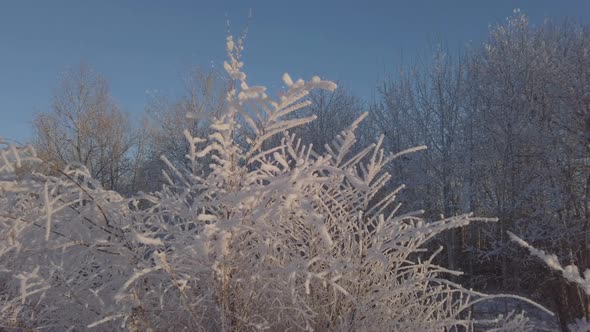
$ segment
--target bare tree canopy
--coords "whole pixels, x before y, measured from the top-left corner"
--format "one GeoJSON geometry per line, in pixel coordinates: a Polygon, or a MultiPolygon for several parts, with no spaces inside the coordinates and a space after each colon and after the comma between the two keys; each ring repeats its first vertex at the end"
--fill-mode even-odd
{"type": "Polygon", "coordinates": [[[79,163],[88,168],[92,176],[100,181],[105,188],[116,189],[120,187],[123,174],[130,169],[130,161],[127,156],[133,145],[133,131],[128,116],[121,111],[111,96],[107,80],[86,64],[83,63],[65,73],[54,92],[50,112],[38,114],[34,120],[35,137],[34,141],[40,157],[59,168],[69,163],[79,163]]]}

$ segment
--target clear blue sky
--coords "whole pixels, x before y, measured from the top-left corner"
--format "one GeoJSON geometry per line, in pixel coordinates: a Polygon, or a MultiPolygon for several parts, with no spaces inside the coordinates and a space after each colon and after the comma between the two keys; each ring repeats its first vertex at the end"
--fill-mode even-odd
{"type": "Polygon", "coordinates": [[[310,78],[313,74],[340,81],[341,85],[364,99],[371,98],[380,79],[403,63],[410,63],[417,52],[443,38],[453,50],[471,41],[479,43],[486,37],[489,25],[503,21],[516,7],[528,15],[533,23],[540,22],[545,16],[560,19],[566,16],[587,23],[590,19],[590,0],[550,1],[546,0],[516,1],[493,0],[429,1],[237,1],[57,1],[4,0],[0,2],[0,136],[24,141],[31,137],[30,122],[35,112],[49,110],[52,90],[62,72],[84,60],[109,79],[113,96],[124,110],[137,117],[145,108],[149,90],[172,95],[180,92],[179,72],[190,65],[221,65],[224,59],[226,22],[228,18],[235,34],[242,31],[251,8],[252,14],[244,59],[251,84],[280,84],[280,75],[286,71],[294,78],[310,78]]]}

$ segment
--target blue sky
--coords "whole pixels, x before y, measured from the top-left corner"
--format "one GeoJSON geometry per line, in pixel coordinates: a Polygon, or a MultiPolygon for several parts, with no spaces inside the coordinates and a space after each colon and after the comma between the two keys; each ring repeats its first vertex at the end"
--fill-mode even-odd
{"type": "Polygon", "coordinates": [[[0,3],[0,136],[25,141],[31,137],[30,123],[35,113],[49,110],[52,92],[62,72],[84,60],[108,79],[112,94],[123,110],[131,113],[136,120],[144,110],[150,91],[173,95],[181,92],[179,75],[183,68],[193,65],[220,67],[223,61],[227,19],[236,34],[245,26],[250,8],[252,12],[244,60],[250,83],[267,85],[280,84],[280,74],[288,71],[293,78],[309,78],[313,75],[339,81],[343,87],[366,100],[372,97],[380,80],[404,64],[412,63],[417,51],[423,51],[443,39],[454,51],[470,42],[479,43],[485,38],[490,24],[501,22],[517,8],[529,16],[532,22],[541,22],[544,17],[561,18],[568,17],[588,23],[590,19],[590,0],[484,1],[471,0],[451,1],[208,1],[51,1],[5,0],[0,3]]]}

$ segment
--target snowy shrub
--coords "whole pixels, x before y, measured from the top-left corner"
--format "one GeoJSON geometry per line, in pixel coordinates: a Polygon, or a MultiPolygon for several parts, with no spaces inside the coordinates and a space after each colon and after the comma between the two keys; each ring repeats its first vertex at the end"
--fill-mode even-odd
{"type": "Polygon", "coordinates": [[[228,60],[224,67],[234,83],[227,94],[227,105],[221,115],[190,114],[186,116],[207,118],[211,131],[207,137],[193,137],[187,132],[192,170],[177,169],[170,163],[163,173],[168,185],[151,194],[140,193],[129,199],[100,187],[84,167],[73,165],[57,170],[61,176],[48,176],[32,171],[18,173],[23,163],[40,163],[33,150],[7,146],[0,152],[0,320],[4,327],[61,330],[99,329],[232,331],[236,330],[427,331],[470,330],[478,324],[508,331],[526,330],[529,322],[520,314],[481,322],[470,316],[471,305],[494,297],[470,291],[444,277],[461,274],[433,264],[437,252],[427,253],[424,244],[441,232],[477,221],[493,221],[465,214],[428,223],[420,217],[422,211],[403,213],[395,198],[403,187],[387,193],[383,188],[391,177],[383,167],[398,156],[425,148],[419,147],[390,155],[382,149],[383,136],[372,145],[350,152],[355,142],[355,130],[365,114],[338,135],[321,156],[288,131],[313,121],[315,116],[294,118],[293,113],[309,104],[305,99],[312,89],[335,90],[336,84],[315,77],[306,82],[282,76],[287,90],[271,100],[264,87],[247,85],[240,60],[242,41],[227,38],[228,60]]]}

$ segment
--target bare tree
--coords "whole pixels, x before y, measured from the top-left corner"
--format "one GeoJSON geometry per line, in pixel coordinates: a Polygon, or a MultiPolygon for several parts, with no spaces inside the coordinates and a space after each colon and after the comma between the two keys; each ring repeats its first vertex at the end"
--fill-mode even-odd
{"type": "Polygon", "coordinates": [[[317,151],[324,151],[324,146],[329,143],[352,123],[363,111],[363,106],[360,100],[350,93],[345,90],[339,90],[332,92],[323,90],[311,92],[309,100],[311,104],[300,112],[299,116],[304,115],[308,116],[313,115],[317,116],[316,120],[295,130],[297,136],[301,137],[306,144],[313,144],[317,151]]]}
{"type": "MultiPolygon", "coordinates": [[[[466,114],[464,108],[465,75],[464,60],[460,58],[456,60],[446,51],[439,49],[435,51],[433,65],[426,66],[422,64],[411,71],[400,73],[399,80],[386,83],[381,90],[382,98],[381,104],[374,107],[376,124],[386,134],[388,147],[394,151],[418,144],[428,145],[429,149],[414,158],[411,166],[401,160],[394,166],[393,172],[400,173],[402,180],[414,188],[415,194],[412,198],[415,204],[418,200],[433,213],[430,217],[457,215],[464,206],[461,202],[462,182],[460,180],[463,164],[462,160],[463,154],[461,142],[462,132],[461,127],[466,114]]],[[[451,230],[447,235],[446,251],[449,268],[456,268],[457,262],[456,252],[459,248],[458,242],[461,235],[451,230]]]]}
{"type": "Polygon", "coordinates": [[[33,122],[35,134],[34,142],[41,158],[58,168],[70,163],[79,163],[88,168],[93,177],[99,180],[103,186],[109,189],[121,189],[123,175],[130,170],[130,161],[128,155],[133,146],[134,138],[132,127],[127,115],[122,112],[116,104],[111,96],[107,81],[99,74],[87,65],[82,63],[77,67],[65,73],[54,92],[51,111],[38,114],[33,122]]]}
{"type": "Polygon", "coordinates": [[[227,79],[214,70],[205,70],[199,66],[185,72],[181,77],[184,88],[184,94],[177,99],[162,95],[156,96],[149,101],[146,110],[143,141],[145,142],[145,155],[137,179],[136,188],[146,191],[157,190],[161,184],[161,175],[160,171],[164,165],[160,157],[165,156],[175,167],[184,168],[189,166],[189,161],[186,156],[190,150],[184,132],[185,130],[192,135],[200,135],[208,130],[207,121],[211,116],[217,114],[225,106],[228,83],[227,79]],[[194,114],[188,118],[187,114],[194,114]]]}

